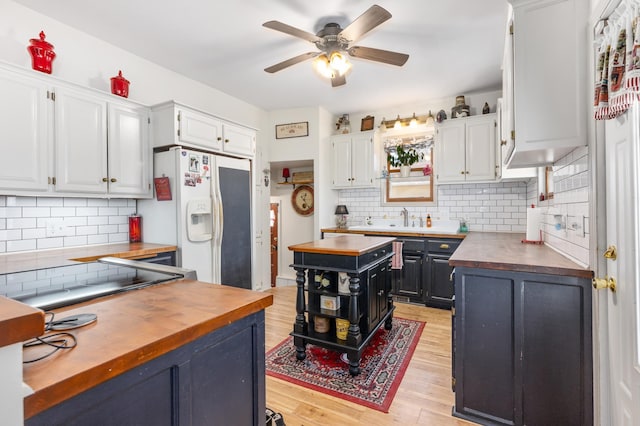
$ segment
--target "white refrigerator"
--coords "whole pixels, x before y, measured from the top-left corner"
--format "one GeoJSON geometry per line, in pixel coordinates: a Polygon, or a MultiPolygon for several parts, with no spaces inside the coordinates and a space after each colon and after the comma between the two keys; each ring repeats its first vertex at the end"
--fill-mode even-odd
{"type": "Polygon", "coordinates": [[[170,191],[155,192],[152,200],[138,200],[138,212],[142,217],[142,237],[144,242],[177,245],[177,266],[197,270],[198,280],[248,289],[252,289],[251,240],[251,168],[249,160],[226,157],[177,147],[173,147],[167,151],[154,153],[154,178],[168,178],[170,191]]]}

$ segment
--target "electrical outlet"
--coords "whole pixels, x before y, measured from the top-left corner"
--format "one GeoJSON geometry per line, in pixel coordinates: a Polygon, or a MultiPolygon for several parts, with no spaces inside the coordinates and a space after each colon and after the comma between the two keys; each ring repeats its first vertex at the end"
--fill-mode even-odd
{"type": "Polygon", "coordinates": [[[63,221],[58,219],[49,219],[46,224],[45,237],[54,237],[65,236],[66,228],[63,221]]]}

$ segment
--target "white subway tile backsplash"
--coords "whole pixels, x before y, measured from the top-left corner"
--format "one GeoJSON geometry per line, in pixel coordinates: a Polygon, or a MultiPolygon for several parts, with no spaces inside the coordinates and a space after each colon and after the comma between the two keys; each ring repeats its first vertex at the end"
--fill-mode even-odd
{"type": "Polygon", "coordinates": [[[79,216],[97,216],[98,214],[98,207],[79,207],[77,208],[76,209],[76,214],[79,216]]]}
{"type": "Polygon", "coordinates": [[[26,207],[22,208],[22,217],[51,217],[51,209],[48,207],[26,207]]]}
{"type": "Polygon", "coordinates": [[[15,229],[28,228],[32,228],[36,227],[36,218],[10,218],[6,220],[6,229],[15,229]]]}
{"type": "Polygon", "coordinates": [[[87,205],[87,199],[85,198],[64,198],[63,201],[63,205],[66,207],[86,207],[87,205]]]}
{"type": "Polygon", "coordinates": [[[108,223],[108,217],[104,216],[95,216],[93,217],[87,217],[87,225],[107,225],[108,223]]]}
{"type": "Polygon", "coordinates": [[[54,217],[59,217],[74,216],[76,215],[76,211],[75,207],[52,207],[51,210],[51,216],[54,217]]]}
{"type": "MultiPolygon", "coordinates": [[[[36,205],[40,207],[62,207],[64,204],[63,198],[53,198],[41,197],[39,198],[35,198],[36,202],[36,205]]],[[[31,197],[30,201],[34,199],[32,198],[31,197]]]]}
{"type": "Polygon", "coordinates": [[[30,207],[34,207],[38,204],[37,203],[36,199],[32,197],[8,197],[8,201],[9,201],[7,205],[22,207],[26,206],[30,207]]]}
{"type": "Polygon", "coordinates": [[[31,250],[35,250],[37,247],[37,240],[33,239],[29,240],[6,241],[6,252],[13,252],[31,250]]]}
{"type": "Polygon", "coordinates": [[[64,238],[62,237],[53,237],[49,238],[45,238],[39,239],[37,241],[37,249],[43,249],[60,248],[64,246],[64,238]]]}
{"type": "Polygon", "coordinates": [[[22,208],[20,207],[0,207],[0,217],[7,218],[17,218],[22,217],[22,208]]]}
{"type": "Polygon", "coordinates": [[[136,212],[136,200],[124,199],[102,199],[47,197],[17,197],[0,195],[0,253],[100,244],[128,241],[128,216],[136,212]],[[51,222],[57,226],[52,230],[57,234],[52,234],[51,222]]]}

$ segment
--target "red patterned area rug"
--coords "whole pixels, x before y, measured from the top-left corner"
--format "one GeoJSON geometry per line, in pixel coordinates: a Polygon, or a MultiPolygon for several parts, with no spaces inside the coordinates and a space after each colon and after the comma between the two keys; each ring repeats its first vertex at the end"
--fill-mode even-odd
{"type": "Polygon", "coordinates": [[[291,336],[266,353],[266,374],[273,377],[387,413],[401,382],[426,323],[394,317],[392,329],[388,331],[381,325],[363,352],[360,363],[361,373],[353,378],[349,373],[349,366],[345,356],[339,352],[308,344],[305,361],[296,360],[296,350],[291,336]]]}

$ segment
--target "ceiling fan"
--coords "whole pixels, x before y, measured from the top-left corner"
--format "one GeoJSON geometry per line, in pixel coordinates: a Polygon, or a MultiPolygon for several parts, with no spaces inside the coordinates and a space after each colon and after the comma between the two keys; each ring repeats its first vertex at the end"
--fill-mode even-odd
{"type": "Polygon", "coordinates": [[[404,66],[410,55],[391,51],[352,45],[367,33],[393,16],[385,9],[377,5],[373,5],[344,29],[338,23],[327,23],[316,35],[277,21],[267,21],[262,26],[275,30],[303,39],[315,44],[319,51],[303,53],[264,69],[269,73],[274,73],[308,59],[315,58],[314,65],[320,74],[330,79],[333,87],[344,85],[346,81],[346,74],[351,66],[345,55],[346,52],[352,57],[385,63],[398,66],[404,66]]]}

